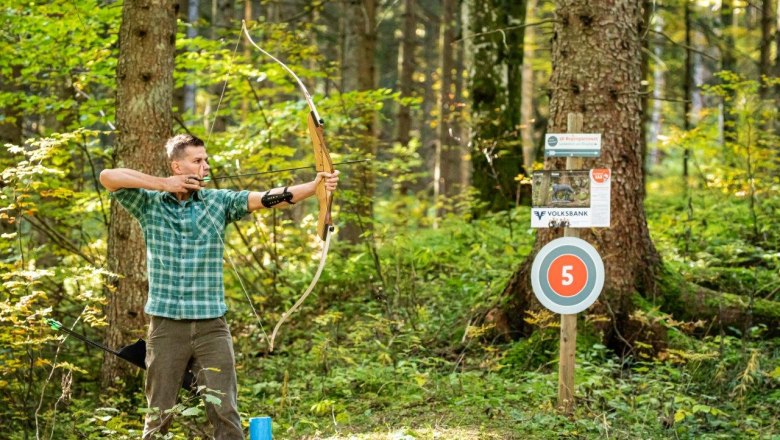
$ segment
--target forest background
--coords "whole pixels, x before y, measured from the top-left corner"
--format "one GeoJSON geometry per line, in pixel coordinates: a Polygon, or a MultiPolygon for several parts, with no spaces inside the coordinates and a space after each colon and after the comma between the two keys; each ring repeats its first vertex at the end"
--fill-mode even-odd
{"type": "MultiPolygon", "coordinates": [[[[373,159],[344,167],[333,210],[338,232],[316,292],[282,329],[272,354],[264,337],[311,281],[321,248],[315,236],[316,202],[256,215],[229,228],[225,270],[229,319],[234,337],[243,417],[271,415],[277,438],[778,438],[780,414],[780,278],[779,187],[780,21],[777,1],[435,0],[283,1],[23,1],[1,0],[0,109],[0,234],[0,439],[138,438],[145,404],[141,370],[51,329],[44,319],[52,317],[82,335],[117,348],[145,335],[145,252],[137,226],[96,181],[101,169],[126,166],[165,176],[161,145],[171,133],[190,132],[206,140],[216,176],[311,165],[305,103],[291,76],[241,38],[241,19],[261,47],[283,60],[304,80],[325,120],[326,139],[335,161],[373,159]],[[558,317],[542,309],[529,290],[528,267],[537,249],[563,231],[530,229],[531,171],[563,168],[561,160],[543,160],[543,133],[563,131],[569,112],[583,113],[584,131],[604,134],[603,156],[585,163],[613,169],[612,228],[582,231],[606,259],[607,283],[599,301],[579,318],[574,412],[557,410],[558,317]]],[[[201,399],[183,394],[170,438],[208,438],[201,399]]],[[[214,181],[219,187],[264,189],[312,179],[312,170],[214,181]]]]}

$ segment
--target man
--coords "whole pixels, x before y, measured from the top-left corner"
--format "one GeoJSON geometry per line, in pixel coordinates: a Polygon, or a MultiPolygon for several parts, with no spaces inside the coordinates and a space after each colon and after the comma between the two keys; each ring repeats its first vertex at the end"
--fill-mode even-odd
{"type": "Polygon", "coordinates": [[[237,407],[237,386],[232,338],[224,316],[227,309],[224,298],[223,271],[224,235],[226,226],[258,209],[287,206],[314,195],[317,184],[323,180],[328,191],[336,190],[339,173],[319,173],[314,181],[290,187],[273,189],[264,193],[259,192],[203,189],[203,180],[209,173],[208,157],[203,141],[191,135],[181,134],[168,140],[166,147],[172,175],[166,178],[152,176],[130,169],[107,169],[100,174],[100,181],[113,197],[139,221],[146,242],[149,289],[145,311],[150,317],[146,356],[147,374],[145,392],[151,413],[146,415],[143,439],[150,439],[157,433],[165,433],[170,425],[172,416],[164,412],[176,405],[177,395],[188,363],[192,357],[197,384],[220,392],[221,405],[206,403],[207,415],[214,428],[216,440],[244,439],[243,431],[237,407]]]}

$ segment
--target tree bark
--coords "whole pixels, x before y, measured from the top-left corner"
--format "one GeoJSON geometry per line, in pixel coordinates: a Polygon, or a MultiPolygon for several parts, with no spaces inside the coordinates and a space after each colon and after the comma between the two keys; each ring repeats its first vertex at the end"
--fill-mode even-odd
{"type": "MultiPolygon", "coordinates": [[[[0,110],[0,116],[3,116],[0,120],[0,141],[3,145],[7,143],[18,145],[22,145],[23,141],[23,126],[24,118],[23,113],[20,109],[16,101],[13,105],[9,105],[0,110]]],[[[0,74],[0,92],[10,94],[14,94],[18,93],[20,88],[18,84],[21,70],[20,66],[13,66],[10,70],[10,75],[0,74]]]]}
{"type": "MultiPolygon", "coordinates": [[[[734,55],[734,50],[735,44],[734,37],[733,0],[723,0],[721,3],[721,31],[722,39],[720,47],[721,49],[721,70],[725,71],[736,72],[736,59],[734,55]]],[[[723,132],[723,140],[724,144],[737,142],[736,117],[731,110],[735,96],[732,91],[727,90],[727,95],[722,100],[723,132]]]]}
{"type": "MultiPolygon", "coordinates": [[[[196,84],[186,83],[182,87],[174,88],[173,105],[179,117],[183,122],[184,118],[183,115],[195,112],[195,106],[196,84]]],[[[189,24],[186,30],[186,38],[191,39],[197,36],[197,32],[196,23],[199,18],[199,0],[185,0],[180,2],[180,8],[179,12],[181,20],[189,24]]]]}
{"type": "MultiPolygon", "coordinates": [[[[585,159],[585,169],[595,166],[612,168],[612,215],[610,228],[582,230],[581,236],[596,247],[603,259],[606,272],[605,285],[598,302],[589,311],[608,318],[602,328],[605,342],[619,353],[625,353],[637,333],[631,331],[630,315],[633,309],[631,295],[637,292],[649,296],[655,293],[655,271],[659,263],[659,258],[650,238],[643,205],[644,196],[641,127],[641,52],[642,3],[629,0],[557,0],[556,5],[556,21],[553,34],[551,92],[549,132],[565,132],[568,112],[584,113],[584,132],[602,133],[602,151],[600,159],[585,159]]],[[[504,293],[509,299],[505,312],[511,318],[514,331],[524,333],[529,330],[523,322],[524,311],[539,308],[530,285],[530,269],[536,252],[545,244],[561,235],[561,230],[541,229],[538,233],[532,254],[522,263],[505,288],[504,293]]],[[[545,161],[545,169],[561,169],[563,164],[561,159],[545,161]]]]}
{"type": "MultiPolygon", "coordinates": [[[[416,27],[415,0],[405,0],[404,4],[403,23],[403,34],[402,38],[399,82],[399,90],[401,99],[413,97],[413,76],[415,69],[416,27]]],[[[407,146],[411,139],[412,119],[410,106],[406,105],[400,105],[398,110],[397,135],[396,139],[402,146],[407,146]]]]}
{"type": "MultiPolygon", "coordinates": [[[[666,84],[664,71],[664,67],[655,62],[653,67],[652,92],[653,97],[647,142],[650,148],[646,161],[649,169],[660,164],[661,160],[661,151],[659,147],[658,142],[662,127],[662,100],[666,84]]],[[[652,50],[657,60],[661,59],[663,54],[663,44],[659,42],[657,38],[649,38],[652,44],[652,50]]],[[[659,34],[663,32],[664,28],[664,22],[662,16],[657,16],[654,31],[659,34]]]]}
{"type": "MultiPolygon", "coordinates": [[[[118,137],[114,160],[116,167],[127,167],[152,175],[167,175],[169,171],[166,163],[163,145],[172,132],[172,107],[174,56],[178,2],[174,0],[162,0],[155,2],[127,0],[123,5],[119,42],[119,56],[117,68],[117,106],[116,113],[118,137]]],[[[119,276],[108,282],[106,294],[108,301],[106,313],[109,324],[105,342],[110,347],[119,347],[130,343],[143,334],[146,321],[143,310],[147,295],[146,252],[143,236],[136,220],[117,204],[112,202],[108,244],[108,269],[119,276]]],[[[102,381],[105,386],[112,385],[128,371],[128,364],[108,353],[104,358],[102,381]]]]}
{"type": "Polygon", "coordinates": [[[473,167],[472,184],[479,193],[479,197],[491,212],[515,207],[517,183],[515,179],[523,170],[523,159],[520,138],[521,70],[522,72],[524,27],[517,27],[525,20],[526,1],[505,2],[497,0],[487,1],[469,0],[470,41],[473,48],[469,73],[471,84],[471,117],[473,129],[471,158],[473,167]]]}
{"type": "Polygon", "coordinates": [[[434,171],[434,203],[437,208],[437,216],[442,216],[447,210],[444,206],[447,202],[443,199],[451,197],[459,192],[458,184],[460,180],[460,156],[457,142],[453,130],[453,106],[454,64],[453,43],[455,39],[455,15],[457,8],[456,0],[443,0],[440,30],[440,64],[441,68],[439,102],[438,140],[435,154],[434,171]]]}
{"type": "MultiPolygon", "coordinates": [[[[534,123],[534,73],[532,63],[534,59],[535,41],[535,30],[532,25],[525,30],[523,45],[522,78],[521,93],[521,131],[523,162],[523,166],[526,176],[530,176],[533,169],[533,165],[536,158],[536,152],[533,127],[534,123]]],[[[525,23],[531,22],[535,18],[534,11],[536,10],[537,0],[528,0],[527,5],[525,23]]]]}
{"type": "MultiPolygon", "coordinates": [[[[759,64],[759,73],[761,82],[766,77],[772,76],[772,67],[771,52],[774,34],[777,32],[776,21],[776,0],[762,0],[761,17],[761,40],[759,49],[760,53],[759,64]]],[[[772,91],[768,86],[762,84],[760,91],[761,100],[769,99],[772,91]]]]}
{"type": "MultiPolygon", "coordinates": [[[[421,108],[422,113],[420,127],[421,155],[424,161],[426,170],[433,170],[435,159],[436,143],[438,135],[433,128],[435,119],[435,108],[437,99],[434,86],[437,74],[439,55],[439,48],[437,42],[440,32],[440,9],[431,9],[440,6],[437,2],[430,4],[422,4],[418,5],[424,17],[425,34],[423,40],[422,57],[424,61],[423,70],[425,77],[422,93],[423,97],[421,108]]],[[[430,186],[426,185],[432,195],[432,181],[430,186]]]]}
{"type": "MultiPolygon", "coordinates": [[[[352,24],[357,41],[356,48],[352,53],[357,71],[357,89],[363,91],[376,89],[376,74],[375,57],[377,36],[376,31],[376,21],[377,5],[376,0],[362,0],[350,5],[355,20],[352,24]]],[[[352,169],[352,180],[356,186],[349,188],[355,191],[356,197],[351,211],[357,218],[346,222],[339,232],[341,238],[352,243],[358,243],[362,234],[373,229],[371,225],[373,217],[373,194],[375,186],[375,177],[370,167],[360,164],[352,169]]],[[[374,111],[364,117],[365,130],[363,130],[359,154],[363,157],[376,157],[376,115],[374,111]]]]}

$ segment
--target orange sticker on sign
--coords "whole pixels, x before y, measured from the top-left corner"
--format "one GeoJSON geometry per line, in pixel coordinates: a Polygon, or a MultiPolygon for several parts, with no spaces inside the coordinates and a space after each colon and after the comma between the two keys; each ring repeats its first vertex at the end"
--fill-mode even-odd
{"type": "Polygon", "coordinates": [[[597,182],[598,183],[603,183],[607,181],[609,179],[610,175],[610,169],[593,169],[592,168],[591,173],[593,180],[597,182]]]}

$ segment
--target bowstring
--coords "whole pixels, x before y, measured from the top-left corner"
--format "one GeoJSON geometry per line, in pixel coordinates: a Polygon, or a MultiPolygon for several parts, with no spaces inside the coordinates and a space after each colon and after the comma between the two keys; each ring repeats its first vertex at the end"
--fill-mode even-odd
{"type": "MultiPolygon", "coordinates": [[[[216,222],[207,208],[205,211],[214,228],[218,233],[218,237],[224,249],[224,255],[229,263],[239,282],[241,288],[248,302],[259,327],[266,342],[270,341],[268,335],[265,330],[260,317],[249,294],[242,277],[241,277],[233,260],[229,253],[225,242],[223,239],[216,222]]],[[[206,144],[209,145],[210,139],[213,133],[223,99],[227,88],[227,84],[232,72],[236,55],[241,42],[241,33],[239,33],[236,43],[225,78],[220,96],[207,137],[206,144]]]]}

